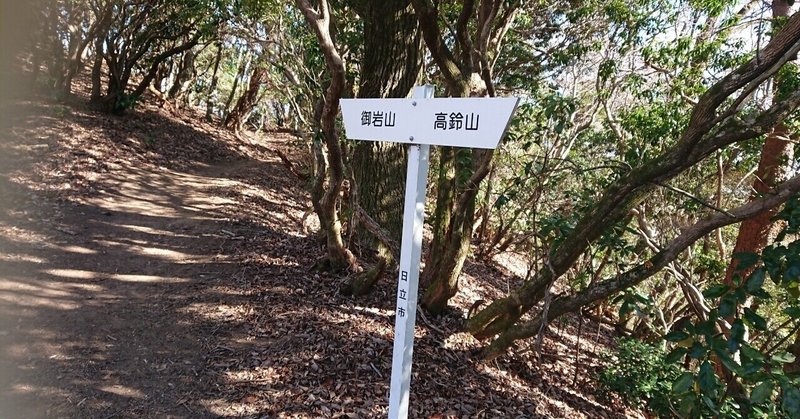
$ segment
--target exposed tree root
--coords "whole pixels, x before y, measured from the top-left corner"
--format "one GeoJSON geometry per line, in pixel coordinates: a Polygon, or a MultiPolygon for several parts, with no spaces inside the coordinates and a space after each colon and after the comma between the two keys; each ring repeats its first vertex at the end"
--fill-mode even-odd
{"type": "Polygon", "coordinates": [[[342,282],[339,289],[340,293],[346,295],[359,296],[368,294],[377,282],[384,274],[388,265],[387,259],[383,258],[379,258],[378,263],[371,268],[349,276],[342,282]]]}

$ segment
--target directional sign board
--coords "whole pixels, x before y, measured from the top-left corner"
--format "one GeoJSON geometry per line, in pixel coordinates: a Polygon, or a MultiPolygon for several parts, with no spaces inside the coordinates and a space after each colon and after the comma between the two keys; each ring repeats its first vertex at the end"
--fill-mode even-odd
{"type": "Polygon", "coordinates": [[[435,145],[491,149],[495,148],[506,129],[518,102],[518,98],[474,98],[342,99],[341,104],[345,128],[348,138],[353,139],[435,145]]]}
{"type": "Polygon", "coordinates": [[[506,128],[518,102],[518,98],[433,98],[433,85],[415,87],[412,99],[342,99],[341,104],[346,134],[351,139],[400,142],[409,144],[401,250],[395,316],[395,333],[389,403],[389,419],[403,419],[408,416],[410,386],[422,237],[430,145],[495,149],[506,128]]]}

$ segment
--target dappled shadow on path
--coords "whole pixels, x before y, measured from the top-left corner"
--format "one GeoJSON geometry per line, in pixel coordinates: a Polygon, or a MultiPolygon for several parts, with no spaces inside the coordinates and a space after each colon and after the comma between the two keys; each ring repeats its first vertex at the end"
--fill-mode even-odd
{"type": "MultiPolygon", "coordinates": [[[[386,417],[394,321],[394,279],[381,283],[371,295],[355,299],[337,294],[340,278],[308,270],[322,250],[305,232],[306,201],[300,184],[269,151],[280,146],[280,139],[264,145],[236,139],[205,124],[177,120],[149,106],[120,119],[96,114],[83,107],[31,101],[15,105],[16,122],[0,133],[0,355],[0,412],[13,417],[332,417],[386,417]]],[[[515,360],[485,364],[471,356],[477,344],[461,330],[464,312],[476,298],[494,298],[517,279],[489,271],[467,276],[468,290],[486,288],[487,276],[499,281],[488,294],[465,292],[453,299],[456,307],[437,319],[418,319],[411,398],[411,417],[530,417],[574,414],[597,406],[549,385],[533,368],[515,360]],[[553,410],[554,399],[564,399],[565,408],[553,410]]],[[[469,264],[466,271],[479,271],[477,264],[469,264]]]]}
{"type": "Polygon", "coordinates": [[[0,185],[3,201],[0,223],[0,411],[13,417],[215,416],[202,401],[214,398],[223,382],[214,367],[218,351],[249,318],[243,311],[253,311],[241,268],[231,257],[254,241],[284,243],[300,248],[305,240],[286,216],[300,211],[295,202],[286,202],[289,183],[268,188],[258,182],[244,183],[234,175],[251,170],[284,170],[277,162],[255,160],[234,149],[224,149],[207,134],[150,113],[133,124],[153,124],[153,130],[132,130],[129,137],[119,137],[128,122],[94,116],[84,109],[67,108],[78,125],[53,116],[53,106],[20,105],[16,125],[11,124],[2,139],[0,185]],[[171,165],[170,137],[190,137],[196,147],[208,146],[220,152],[213,156],[197,153],[171,165]],[[150,143],[134,138],[143,132],[155,139],[150,143]],[[251,205],[240,205],[238,194],[246,195],[251,205]],[[112,153],[102,147],[131,148],[112,153]],[[284,224],[286,229],[278,232],[270,226],[284,224]],[[142,160],[127,160],[125,156],[133,153],[142,160]],[[103,141],[87,141],[86,135],[103,141]],[[136,147],[151,147],[147,153],[136,147]]]}

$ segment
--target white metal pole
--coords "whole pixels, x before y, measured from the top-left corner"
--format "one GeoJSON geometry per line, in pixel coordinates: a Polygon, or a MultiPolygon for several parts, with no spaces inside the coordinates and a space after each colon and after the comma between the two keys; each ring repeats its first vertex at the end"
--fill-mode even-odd
{"type": "MultiPolygon", "coordinates": [[[[411,144],[408,150],[408,164],[406,182],[401,251],[399,269],[395,327],[389,406],[389,419],[406,419],[408,414],[413,348],[421,254],[422,238],[430,145],[426,144],[411,144]]],[[[434,97],[434,86],[425,85],[414,88],[412,99],[422,99],[434,97]]],[[[416,107],[416,102],[411,103],[416,107]]]]}

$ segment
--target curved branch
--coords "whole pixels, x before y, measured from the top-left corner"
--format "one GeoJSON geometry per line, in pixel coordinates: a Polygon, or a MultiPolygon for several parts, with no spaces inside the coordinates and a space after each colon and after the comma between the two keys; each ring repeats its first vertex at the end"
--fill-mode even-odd
{"type": "Polygon", "coordinates": [[[675,146],[646,164],[632,170],[608,187],[592,209],[584,215],[567,237],[555,248],[551,249],[553,272],[548,269],[541,269],[534,277],[512,292],[509,297],[495,301],[468,321],[466,329],[478,338],[487,338],[510,327],[540,299],[546,286],[568,270],[589,245],[606,231],[607,227],[620,221],[655,188],[654,182],[665,183],[723,147],[767,133],[779,122],[800,106],[800,91],[794,93],[752,119],[745,121],[732,117],[719,121],[717,117],[717,109],[728,97],[755,80],[763,80],[766,75],[773,75],[779,65],[793,56],[800,47],[800,14],[796,13],[787,23],[783,30],[764,48],[764,54],[758,59],[754,59],[735,70],[710,88],[700,99],[694,109],[688,126],[675,146]]]}
{"type": "MultiPolygon", "coordinates": [[[[419,22],[421,31],[426,44],[434,60],[442,72],[449,87],[454,93],[468,93],[468,87],[463,74],[451,51],[444,42],[438,23],[438,10],[433,5],[430,0],[411,0],[419,22]]],[[[465,95],[459,94],[460,97],[465,95]]]]}
{"type": "MultiPolygon", "coordinates": [[[[547,317],[551,321],[564,314],[576,311],[582,307],[640,283],[658,272],[668,264],[675,260],[680,253],[701,238],[716,229],[751,218],[782,204],[800,191],[800,174],[778,186],[773,193],[723,213],[715,213],[697,222],[685,230],[663,249],[646,261],[632,269],[613,278],[601,282],[575,295],[562,296],[553,301],[547,317]]],[[[513,327],[502,333],[484,351],[486,358],[491,359],[501,355],[517,340],[536,336],[544,318],[540,315],[532,320],[513,327]]]]}

